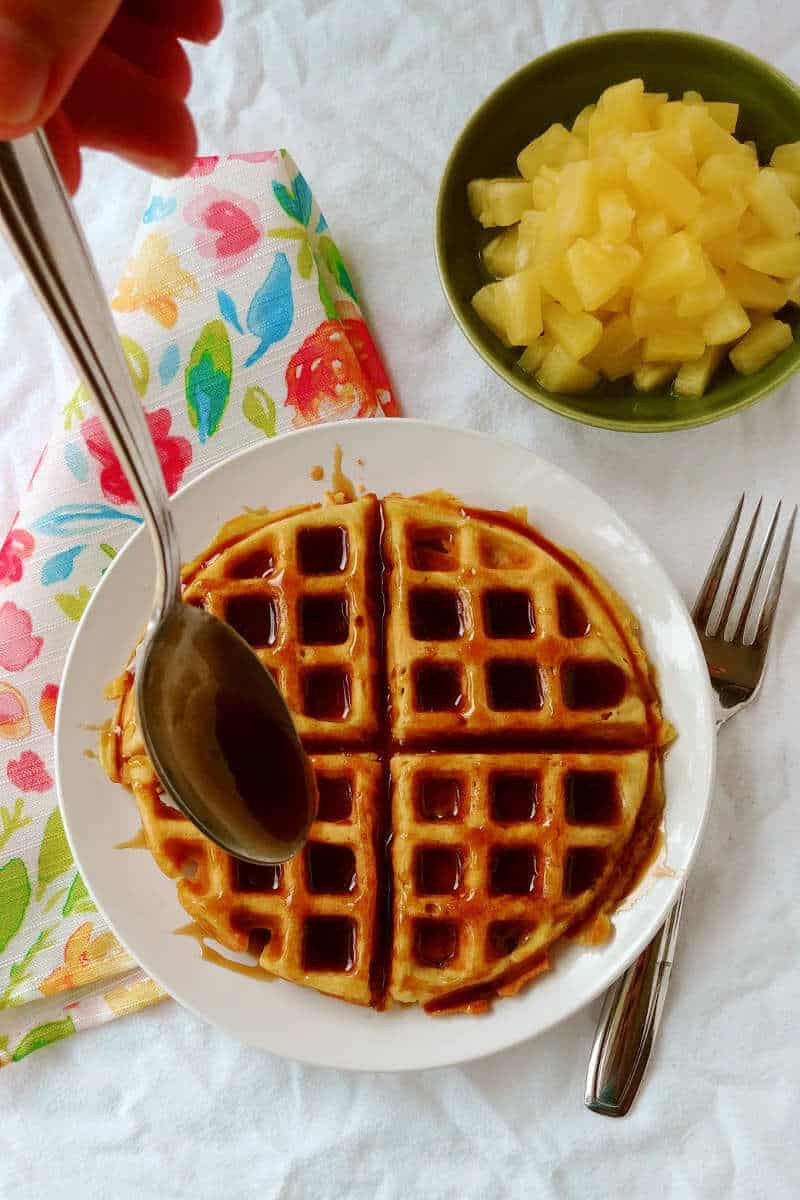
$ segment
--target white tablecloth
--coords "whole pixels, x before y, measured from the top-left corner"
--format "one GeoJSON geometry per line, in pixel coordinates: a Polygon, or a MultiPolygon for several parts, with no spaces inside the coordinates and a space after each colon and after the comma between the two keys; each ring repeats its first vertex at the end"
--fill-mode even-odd
{"type": "MultiPolygon", "coordinates": [[[[682,939],[662,1035],[649,1081],[630,1119],[616,1123],[589,1113],[581,1104],[587,1055],[597,1004],[537,1041],[470,1066],[407,1077],[348,1075],[306,1068],[248,1050],[170,1003],[53,1046],[4,1072],[0,1082],[0,1196],[120,1199],[239,1196],[268,1200],[479,1197],[788,1197],[800,1194],[797,1121],[800,1077],[797,870],[800,780],[795,681],[800,667],[800,545],[790,566],[771,672],[757,708],[723,732],[715,804],[689,893],[682,939]]],[[[490,430],[528,445],[602,492],[651,544],[688,598],[696,587],[713,543],[740,489],[799,500],[800,381],[741,416],[684,435],[628,436],[580,427],[532,406],[482,366],[454,325],[437,282],[432,250],[433,208],[440,171],[451,143],[476,104],[513,69],[561,41],[615,27],[669,23],[738,42],[800,79],[800,22],[792,0],[699,0],[671,5],[616,0],[605,4],[376,0],[228,0],[226,32],[216,46],[192,55],[196,70],[193,103],[204,153],[289,145],[316,190],[353,272],[406,414],[490,430]]],[[[4,529],[62,398],[53,394],[54,340],[7,253],[0,248],[0,524],[4,529]]],[[[147,192],[147,179],[122,164],[95,156],[88,161],[79,206],[108,287],[115,281],[147,192]]]]}

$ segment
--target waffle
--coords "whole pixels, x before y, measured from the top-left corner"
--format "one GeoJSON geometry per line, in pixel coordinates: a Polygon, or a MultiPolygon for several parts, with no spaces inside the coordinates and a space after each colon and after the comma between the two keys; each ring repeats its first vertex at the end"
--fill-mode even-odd
{"type": "Polygon", "coordinates": [[[117,717],[103,738],[102,757],[108,775],[133,791],[148,846],[161,870],[176,881],[180,902],[203,933],[231,951],[254,953],[264,971],[358,1004],[422,1003],[429,1012],[481,1011],[497,996],[515,991],[547,966],[552,944],[581,925],[599,928],[652,852],[661,812],[660,756],[672,732],[664,719],[633,618],[613,591],[586,565],[513,517],[465,508],[447,495],[364,497],[344,503],[247,513],[224,526],[209,547],[183,571],[184,599],[230,622],[250,643],[285,695],[317,776],[321,807],[304,851],[284,867],[256,868],[236,861],[206,838],[165,799],[145,751],[135,718],[132,664],[116,685],[117,717]]]}

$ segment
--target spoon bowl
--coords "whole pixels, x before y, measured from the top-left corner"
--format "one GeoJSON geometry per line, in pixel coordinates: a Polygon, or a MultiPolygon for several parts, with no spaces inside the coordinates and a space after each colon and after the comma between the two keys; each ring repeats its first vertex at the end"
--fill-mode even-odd
{"type": "Polygon", "coordinates": [[[176,804],[205,834],[239,859],[264,864],[285,862],[302,847],[316,813],[316,788],[312,768],[302,747],[283,698],[272,677],[248,645],[231,627],[199,608],[178,601],[169,607],[144,647],[142,661],[136,672],[137,717],[149,756],[162,783],[176,804]]]}

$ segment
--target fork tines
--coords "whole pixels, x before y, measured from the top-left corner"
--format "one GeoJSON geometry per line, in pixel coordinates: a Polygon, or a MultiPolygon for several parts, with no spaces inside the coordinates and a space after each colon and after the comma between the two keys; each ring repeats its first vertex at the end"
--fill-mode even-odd
{"type": "Polygon", "coordinates": [[[778,503],[763,540],[756,564],[752,571],[735,629],[731,635],[726,632],[733,607],[740,592],[762,507],[763,497],[759,499],[743,540],[719,614],[711,619],[729,561],[745,503],[744,492],[740,498],[715,553],[691,615],[699,631],[709,637],[718,637],[730,642],[760,645],[766,645],[771,633],[792,540],[798,510],[796,505],[788,523],[777,557],[773,563],[763,603],[758,612],[756,600],[769,559],[781,512],[782,502],[778,503]],[[748,625],[752,628],[755,624],[755,634],[745,640],[745,631],[748,625]]]}

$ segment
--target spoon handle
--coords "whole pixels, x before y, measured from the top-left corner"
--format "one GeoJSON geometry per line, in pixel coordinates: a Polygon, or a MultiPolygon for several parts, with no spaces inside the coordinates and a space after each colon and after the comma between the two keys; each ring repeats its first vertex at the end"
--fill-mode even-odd
{"type": "Polygon", "coordinates": [[[148,525],[156,554],[157,582],[151,629],[179,592],[179,557],[177,536],[160,465],[141,404],[133,386],[109,307],[88,247],[43,132],[38,131],[12,142],[0,142],[0,224],[36,293],[100,411],[106,429],[148,525]]]}

